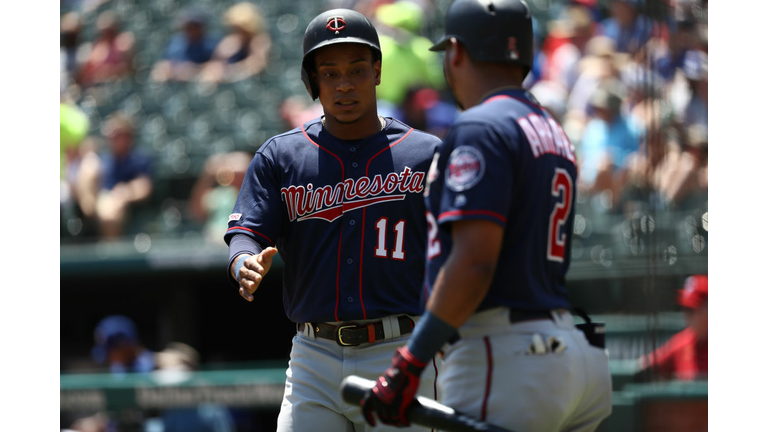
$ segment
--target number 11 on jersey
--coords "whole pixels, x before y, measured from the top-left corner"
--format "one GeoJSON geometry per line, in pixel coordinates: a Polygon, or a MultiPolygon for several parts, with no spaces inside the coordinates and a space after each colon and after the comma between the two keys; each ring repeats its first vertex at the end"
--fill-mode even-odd
{"type": "MultiPolygon", "coordinates": [[[[375,256],[384,258],[388,258],[388,251],[386,247],[387,230],[388,218],[382,217],[376,222],[377,238],[377,246],[375,250],[375,256]]],[[[403,239],[405,228],[405,220],[400,220],[394,225],[393,230],[395,234],[395,242],[391,257],[393,260],[404,260],[403,239]]]]}

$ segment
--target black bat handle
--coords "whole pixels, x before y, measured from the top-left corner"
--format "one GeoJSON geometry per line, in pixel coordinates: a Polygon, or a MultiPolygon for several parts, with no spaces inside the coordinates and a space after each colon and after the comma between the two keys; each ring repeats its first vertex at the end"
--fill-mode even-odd
{"type": "MultiPolygon", "coordinates": [[[[496,432],[513,432],[481,421],[456,411],[431,399],[418,396],[406,411],[407,418],[413,423],[450,432],[475,432],[479,431],[496,432]]],[[[343,400],[350,404],[359,406],[365,394],[376,382],[352,375],[344,378],[340,386],[340,390],[343,400]]]]}

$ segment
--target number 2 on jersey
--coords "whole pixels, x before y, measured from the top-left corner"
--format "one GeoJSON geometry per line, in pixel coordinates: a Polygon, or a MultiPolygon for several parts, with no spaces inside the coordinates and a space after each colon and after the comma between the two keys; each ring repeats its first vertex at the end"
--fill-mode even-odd
{"type": "MultiPolygon", "coordinates": [[[[386,247],[386,239],[388,218],[382,217],[376,222],[377,238],[377,245],[375,251],[375,256],[384,258],[388,258],[388,251],[386,247]]],[[[405,220],[400,220],[395,224],[393,229],[396,234],[394,248],[392,252],[391,258],[397,260],[404,260],[403,240],[405,223],[405,220]]]]}
{"type": "Polygon", "coordinates": [[[568,172],[561,168],[556,168],[552,181],[552,186],[551,193],[557,200],[554,208],[550,216],[549,223],[547,253],[547,258],[552,261],[563,262],[565,254],[566,244],[568,234],[561,229],[569,216],[572,208],[573,192],[573,182],[568,172]]]}

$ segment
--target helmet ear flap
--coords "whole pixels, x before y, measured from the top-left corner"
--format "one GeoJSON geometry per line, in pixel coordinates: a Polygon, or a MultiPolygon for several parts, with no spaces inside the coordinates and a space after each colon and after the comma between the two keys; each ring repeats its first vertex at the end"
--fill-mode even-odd
{"type": "Polygon", "coordinates": [[[313,101],[317,99],[319,94],[317,87],[312,78],[307,71],[306,67],[304,64],[301,69],[301,78],[305,86],[313,101]]]}

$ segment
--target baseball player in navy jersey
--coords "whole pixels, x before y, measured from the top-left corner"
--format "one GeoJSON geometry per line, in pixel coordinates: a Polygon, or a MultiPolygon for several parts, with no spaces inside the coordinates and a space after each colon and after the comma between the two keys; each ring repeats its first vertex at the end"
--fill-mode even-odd
{"type": "Polygon", "coordinates": [[[438,377],[438,390],[442,403],[481,420],[517,431],[593,431],[611,412],[611,381],[606,350],[588,343],[587,335],[575,326],[566,297],[565,276],[569,266],[577,174],[573,148],[559,124],[520,86],[533,61],[532,23],[529,8],[522,0],[456,0],[446,12],[446,34],[431,50],[444,51],[444,76],[463,112],[443,140],[429,171],[425,195],[428,223],[426,294],[428,298],[425,311],[406,346],[398,349],[391,364],[362,401],[364,415],[371,425],[377,423],[374,414],[385,424],[409,424],[404,414],[418,387],[419,377],[435,354],[441,351],[444,362],[438,377]]]}
{"type": "MultiPolygon", "coordinates": [[[[359,410],[342,402],[338,388],[345,375],[357,375],[373,379],[387,366],[396,348],[406,343],[422,309],[420,296],[425,269],[427,227],[423,195],[427,172],[439,139],[393,119],[378,116],[375,90],[380,81],[381,54],[376,30],[363,15],[343,8],[323,12],[310,23],[305,32],[302,77],[312,98],[319,98],[325,114],[293,130],[271,138],[259,148],[247,172],[225,236],[230,249],[229,273],[233,286],[238,286],[242,297],[251,302],[264,275],[269,271],[274,255],[279,252],[284,263],[283,302],[285,313],[298,326],[291,353],[284,395],[277,426],[277,431],[370,431],[359,410]]],[[[419,391],[425,396],[436,398],[435,380],[437,362],[431,360],[419,391]]]]}

